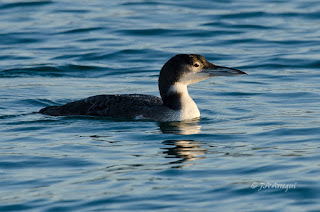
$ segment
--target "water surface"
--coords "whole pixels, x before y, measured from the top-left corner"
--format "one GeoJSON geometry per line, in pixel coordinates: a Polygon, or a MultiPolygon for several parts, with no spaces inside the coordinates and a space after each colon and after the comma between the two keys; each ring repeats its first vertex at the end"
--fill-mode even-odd
{"type": "Polygon", "coordinates": [[[319,107],[320,93],[320,47],[320,5],[318,1],[270,1],[237,0],[221,1],[124,1],[11,1],[0,1],[0,188],[0,211],[132,211],[315,211],[319,210],[320,176],[319,165],[320,111],[319,107]],[[236,68],[248,72],[248,76],[213,78],[188,87],[201,112],[201,119],[197,121],[176,123],[160,123],[148,121],[114,120],[98,117],[52,117],[34,113],[43,107],[62,104],[97,94],[132,93],[141,93],[159,96],[157,88],[157,77],[162,65],[172,56],[181,53],[199,53],[215,64],[236,68]]]}

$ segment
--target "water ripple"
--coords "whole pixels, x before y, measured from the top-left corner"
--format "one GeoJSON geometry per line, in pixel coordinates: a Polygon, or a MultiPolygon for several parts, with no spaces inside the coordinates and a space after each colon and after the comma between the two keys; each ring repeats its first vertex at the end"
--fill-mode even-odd
{"type": "Polygon", "coordinates": [[[200,1],[107,1],[17,1],[5,0],[0,2],[0,129],[1,134],[0,155],[0,184],[1,188],[0,211],[34,210],[39,211],[137,210],[142,211],[253,211],[257,210],[319,211],[319,206],[319,141],[320,129],[319,88],[319,32],[320,6],[317,0],[296,1],[238,1],[234,0],[200,1]],[[61,104],[99,94],[132,93],[142,93],[159,96],[157,83],[159,70],[170,57],[180,53],[199,53],[217,65],[234,67],[247,72],[247,76],[212,78],[188,87],[201,112],[201,119],[189,122],[159,123],[148,121],[116,120],[103,117],[52,117],[36,113],[43,107],[61,104]],[[270,186],[275,184],[297,185],[287,191],[270,186]]]}

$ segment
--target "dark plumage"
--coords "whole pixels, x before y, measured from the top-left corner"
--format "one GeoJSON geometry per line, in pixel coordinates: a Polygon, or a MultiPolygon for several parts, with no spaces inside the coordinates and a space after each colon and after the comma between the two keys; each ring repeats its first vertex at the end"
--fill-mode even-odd
{"type": "Polygon", "coordinates": [[[52,106],[41,109],[40,113],[48,115],[57,116],[80,115],[103,116],[107,117],[126,118],[132,119],[141,116],[148,117],[152,115],[150,109],[164,105],[161,99],[157,97],[148,95],[138,94],[126,94],[122,95],[99,95],[76,101],[68,103],[62,106],[52,106]],[[134,108],[134,110],[131,109],[134,108]]]}

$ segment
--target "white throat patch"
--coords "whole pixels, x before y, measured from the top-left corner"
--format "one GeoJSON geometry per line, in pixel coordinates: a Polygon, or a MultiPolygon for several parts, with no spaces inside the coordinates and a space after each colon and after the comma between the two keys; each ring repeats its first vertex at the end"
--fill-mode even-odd
{"type": "Polygon", "coordinates": [[[187,89],[187,85],[183,83],[179,82],[177,82],[169,88],[168,93],[168,95],[173,94],[179,94],[180,96],[181,109],[180,114],[180,120],[184,120],[193,119],[199,117],[200,117],[200,112],[196,104],[192,98],[190,96],[187,89]]]}

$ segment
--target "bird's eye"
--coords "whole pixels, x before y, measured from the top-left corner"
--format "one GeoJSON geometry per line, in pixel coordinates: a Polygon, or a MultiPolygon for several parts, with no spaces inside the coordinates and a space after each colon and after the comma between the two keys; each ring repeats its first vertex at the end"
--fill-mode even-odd
{"type": "Polygon", "coordinates": [[[199,67],[200,65],[197,61],[195,64],[194,62],[194,67],[199,67]]]}

